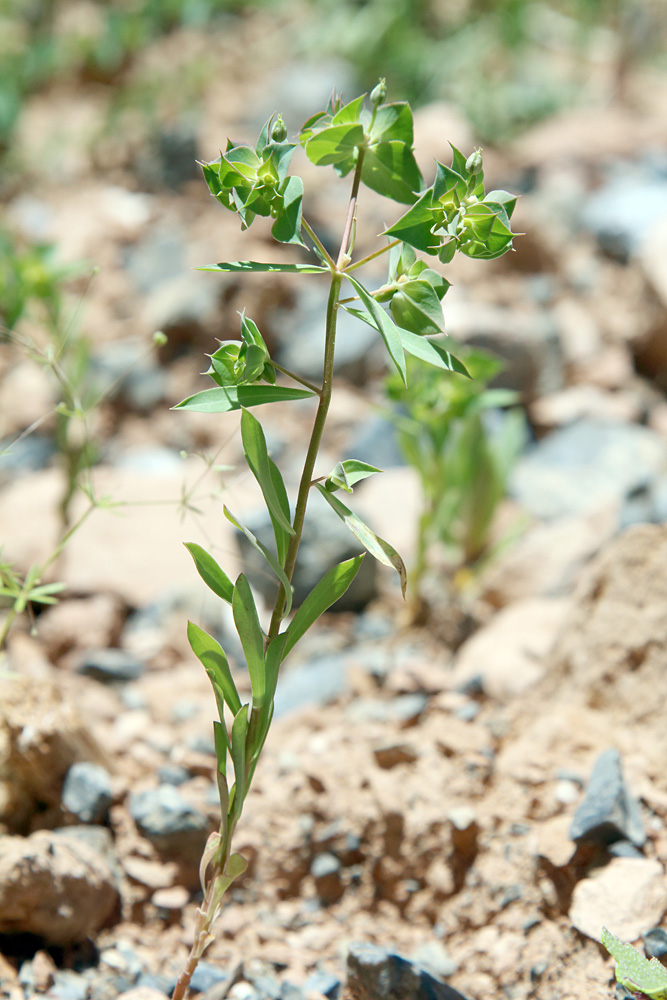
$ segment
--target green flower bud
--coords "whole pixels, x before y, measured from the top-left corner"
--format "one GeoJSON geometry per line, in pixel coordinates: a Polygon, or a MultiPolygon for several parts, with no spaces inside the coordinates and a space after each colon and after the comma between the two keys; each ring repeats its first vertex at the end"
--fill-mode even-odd
{"type": "Polygon", "coordinates": [[[271,140],[279,143],[284,142],[287,137],[287,129],[282,117],[279,113],[271,129],[271,140]]]}
{"type": "Polygon", "coordinates": [[[387,87],[385,78],[381,78],[378,83],[372,91],[370,95],[370,100],[374,107],[385,102],[387,95],[387,87]]]}
{"type": "Polygon", "coordinates": [[[473,176],[479,174],[482,169],[482,152],[481,148],[476,148],[468,158],[465,165],[466,171],[473,176]]]}

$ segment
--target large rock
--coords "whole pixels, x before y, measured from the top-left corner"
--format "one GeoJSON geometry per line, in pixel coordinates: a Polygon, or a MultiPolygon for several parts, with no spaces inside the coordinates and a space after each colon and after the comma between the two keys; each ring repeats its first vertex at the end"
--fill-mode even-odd
{"type": "Polygon", "coordinates": [[[42,680],[38,681],[26,678],[3,679],[0,707],[0,830],[24,834],[29,832],[34,814],[39,812],[41,826],[53,825],[58,820],[62,783],[71,766],[78,760],[100,760],[101,752],[73,706],[65,702],[55,686],[42,680]]]}
{"type": "Polygon", "coordinates": [[[346,995],[354,1000],[466,1000],[461,993],[442,982],[414,963],[395,953],[370,943],[351,943],[347,958],[347,972],[346,995]]]}
{"type": "Polygon", "coordinates": [[[66,945],[82,941],[95,934],[113,919],[119,904],[119,896],[113,872],[105,860],[88,844],[80,840],[76,842],[53,831],[39,831],[28,837],[8,836],[0,838],[0,934],[28,933],[44,938],[49,944],[66,945]]]}

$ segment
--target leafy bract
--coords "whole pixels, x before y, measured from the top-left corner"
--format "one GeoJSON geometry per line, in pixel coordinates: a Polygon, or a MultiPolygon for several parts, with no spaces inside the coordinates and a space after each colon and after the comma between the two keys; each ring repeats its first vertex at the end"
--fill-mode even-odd
{"type": "Polygon", "coordinates": [[[399,576],[403,596],[405,596],[407,584],[407,572],[403,560],[391,545],[375,533],[355,514],[321,484],[317,482],[316,487],[343,522],[367,550],[376,559],[383,564],[395,569],[399,576]]]}
{"type": "Polygon", "coordinates": [[[356,459],[348,459],[338,463],[326,479],[325,484],[326,488],[332,492],[339,488],[349,493],[353,493],[353,487],[357,482],[382,471],[381,469],[356,459]]]}
{"type": "Polygon", "coordinates": [[[342,177],[356,167],[359,157],[363,156],[361,167],[361,181],[373,190],[398,202],[408,204],[412,203],[423,186],[423,180],[412,149],[413,139],[413,122],[411,109],[406,102],[381,104],[371,113],[363,107],[363,95],[344,106],[339,98],[333,97],[326,111],[313,116],[304,124],[299,138],[310,160],[317,165],[332,165],[342,177]]]}
{"type": "Polygon", "coordinates": [[[281,552],[286,542],[285,536],[295,535],[291,524],[289,505],[283,481],[275,464],[272,465],[268,453],[265,437],[261,426],[254,416],[244,409],[241,418],[241,434],[246,460],[262,492],[274,526],[277,548],[281,552]]]}
{"type": "Polygon", "coordinates": [[[386,235],[396,237],[421,251],[438,256],[443,263],[449,262],[456,250],[476,259],[494,259],[511,249],[513,236],[510,226],[510,220],[517,198],[503,191],[493,191],[485,195],[482,170],[473,162],[477,157],[467,159],[453,146],[453,159],[451,168],[437,162],[434,182],[395,224],[386,230],[386,235]]]}
{"type": "Polygon", "coordinates": [[[208,389],[198,392],[176,404],[173,408],[205,413],[220,413],[276,402],[309,398],[316,394],[312,391],[274,385],[229,385],[208,389]]]}
{"type": "Polygon", "coordinates": [[[667,971],[656,957],[649,960],[630,944],[621,941],[604,927],[601,934],[601,941],[605,948],[616,960],[617,964],[615,972],[617,980],[628,989],[633,992],[640,991],[653,1000],[665,1000],[667,996],[667,971]]]}

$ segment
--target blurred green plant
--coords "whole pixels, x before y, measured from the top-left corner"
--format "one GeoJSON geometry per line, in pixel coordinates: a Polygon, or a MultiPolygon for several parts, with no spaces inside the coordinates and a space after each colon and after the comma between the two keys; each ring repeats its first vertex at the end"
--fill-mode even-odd
{"type": "Polygon", "coordinates": [[[457,373],[441,374],[416,359],[410,362],[407,385],[393,375],[386,380],[386,395],[393,404],[388,415],[395,427],[399,445],[406,460],[416,471],[421,485],[422,507],[418,525],[415,559],[409,575],[412,606],[417,616],[423,604],[422,585],[437,546],[443,547],[446,563],[454,573],[474,570],[475,566],[489,558],[493,549],[491,530],[498,504],[505,495],[508,476],[526,441],[526,422],[514,391],[488,386],[503,366],[498,360],[483,350],[458,349],[470,378],[457,373]]]}
{"type": "Polygon", "coordinates": [[[213,925],[228,887],[246,870],[246,860],[232,850],[232,840],[272,721],[274,697],[281,665],[305,633],[350,586],[366,553],[397,571],[404,595],[408,576],[401,556],[339,499],[338,491],[351,494],[357,482],[381,470],[354,458],[343,459],[327,474],[314,474],[331,400],[338,310],[342,307],[377,331],[403,386],[408,383],[408,356],[420,359],[436,369],[436,378],[455,370],[467,377],[465,366],[439,341],[445,329],[441,302],[450,284],[415,251],[447,263],[457,251],[477,259],[495,259],[513,246],[510,221],[516,198],[504,191],[485,192],[480,150],[466,158],[454,147],[451,167],[437,162],[434,183],[426,187],[414,157],[412,111],[406,102],[389,103],[384,79],[372,91],[346,104],[335,94],[325,110],[310,117],[297,137],[312,164],[332,167],[339,177],[353,176],[338,255],[333,258],[303,213],[303,181],[288,171],[295,146],[280,115],[267,121],[255,145],[230,142],[218,158],[201,165],[210,191],[223,207],[237,214],[245,231],[258,215],[272,220],[273,239],[311,252],[310,263],[265,263],[246,261],[212,264],[201,269],[222,274],[264,273],[309,274],[328,282],[321,378],[317,384],[273,362],[258,326],[243,312],[240,339],[224,341],[210,357],[209,375],[216,384],[180,402],[175,408],[215,414],[241,410],[240,428],[246,463],[260,488],[274,529],[274,546],[266,546],[227,508],[223,513],[263,556],[276,581],[276,596],[268,626],[263,627],[248,581],[242,573],[233,583],[209,552],[192,542],[186,545],[205,584],[231,608],[250,680],[251,700],[242,704],[225,652],[217,641],[192,622],[187,626],[190,645],[211,679],[219,716],[214,728],[222,825],[209,839],[200,867],[203,901],[197,911],[192,949],[172,998],[182,1000],[202,954],[213,939],[213,925]],[[330,569],[307,596],[285,628],[283,623],[292,610],[292,577],[298,557],[309,495],[315,488],[359,542],[360,554],[330,569]],[[250,408],[264,404],[310,398],[317,403],[293,510],[280,469],[269,455],[265,433],[250,408]],[[362,184],[408,209],[384,234],[387,238],[376,251],[354,260],[358,200],[362,184]],[[358,279],[360,269],[388,253],[388,282],[373,292],[358,279]],[[340,298],[344,285],[351,295],[340,298]]]}

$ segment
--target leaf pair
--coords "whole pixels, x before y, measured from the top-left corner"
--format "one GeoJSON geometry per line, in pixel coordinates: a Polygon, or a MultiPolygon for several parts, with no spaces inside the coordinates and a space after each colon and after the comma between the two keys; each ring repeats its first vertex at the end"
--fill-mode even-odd
{"type": "Polygon", "coordinates": [[[311,162],[317,165],[332,165],[340,176],[344,176],[354,169],[362,149],[364,157],[361,174],[361,181],[374,191],[401,203],[411,204],[423,186],[423,180],[412,151],[413,139],[413,121],[411,109],[406,102],[381,104],[370,111],[364,108],[364,94],[346,105],[336,98],[331,100],[326,111],[312,116],[303,126],[299,138],[311,162]]]}
{"type": "Polygon", "coordinates": [[[467,162],[460,151],[452,146],[453,160],[451,168],[437,162],[435,181],[417,200],[399,220],[386,231],[386,235],[395,237],[421,251],[438,256],[443,263],[449,263],[457,250],[476,259],[494,259],[511,249],[513,236],[510,225],[510,219],[516,203],[516,197],[504,191],[495,191],[485,194],[482,170],[472,156],[467,162]]]}
{"type": "Polygon", "coordinates": [[[300,178],[288,175],[287,171],[296,144],[280,141],[275,136],[284,136],[284,127],[279,128],[270,118],[263,128],[256,147],[229,141],[225,153],[214,160],[201,164],[209,190],[223,206],[237,213],[241,219],[243,229],[249,228],[256,215],[274,217],[272,235],[280,242],[304,245],[301,236],[303,185],[300,178]]]}

